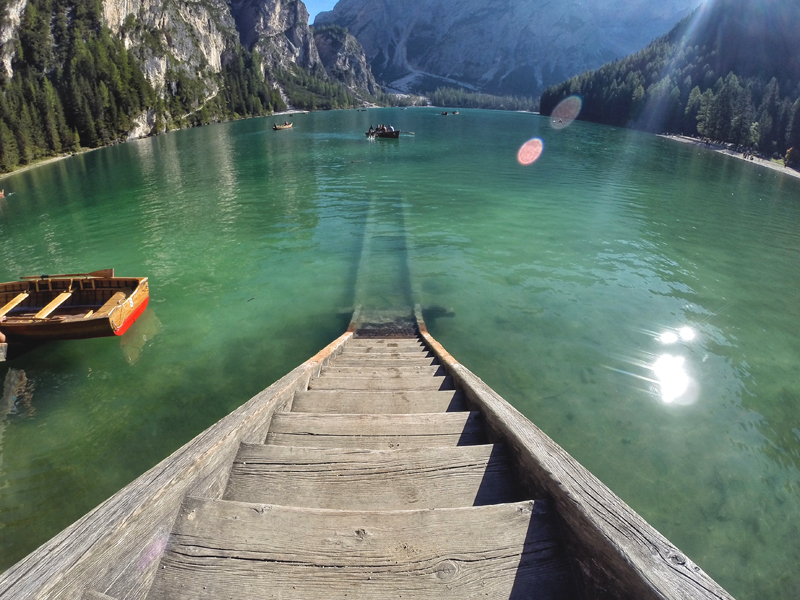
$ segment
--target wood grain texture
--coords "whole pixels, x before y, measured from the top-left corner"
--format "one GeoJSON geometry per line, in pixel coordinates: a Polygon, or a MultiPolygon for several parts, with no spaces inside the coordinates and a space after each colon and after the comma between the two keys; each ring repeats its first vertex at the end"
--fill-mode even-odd
{"type": "Polygon", "coordinates": [[[187,493],[219,495],[223,492],[231,464],[241,441],[263,440],[274,410],[289,405],[296,390],[306,388],[309,378],[337,353],[353,333],[348,333],[339,338],[316,355],[264,390],[238,409],[189,442],[72,525],[0,575],[0,597],[34,599],[42,598],[79,599],[86,588],[127,600],[138,600],[146,594],[180,505],[187,493]]]}
{"type": "Polygon", "coordinates": [[[352,346],[349,345],[343,352],[346,356],[394,356],[398,357],[413,356],[429,356],[429,351],[423,347],[396,347],[398,348],[386,347],[352,346]]]}
{"type": "Polygon", "coordinates": [[[418,322],[423,338],[468,397],[471,404],[481,410],[494,437],[503,440],[516,458],[521,476],[530,494],[545,494],[553,499],[559,513],[566,542],[583,578],[584,593],[587,598],[606,598],[630,600],[671,599],[732,599],[726,591],[570,455],[475,375],[457,361],[428,333],[418,309],[418,322]]]}
{"type": "Polygon", "coordinates": [[[6,343],[0,343],[0,362],[4,362],[6,360],[8,352],[8,344],[6,343]]]}
{"type": "Polygon", "coordinates": [[[378,356],[369,356],[361,358],[345,357],[339,357],[331,363],[331,366],[342,367],[350,366],[363,367],[396,366],[432,366],[438,363],[434,357],[428,357],[424,356],[416,357],[412,356],[406,357],[378,356]]]}
{"type": "Polygon", "coordinates": [[[82,596],[82,600],[116,600],[116,599],[103,593],[97,592],[96,591],[87,589],[82,596]]]}
{"type": "Polygon", "coordinates": [[[406,376],[418,376],[422,377],[445,376],[446,374],[442,366],[437,365],[425,366],[421,365],[399,366],[368,366],[364,365],[358,366],[348,366],[330,365],[323,370],[322,375],[333,377],[362,377],[385,378],[394,378],[406,376]]]}
{"type": "Polygon", "coordinates": [[[483,445],[436,448],[420,448],[383,451],[356,449],[326,449],[253,444],[242,444],[234,462],[223,499],[300,507],[357,510],[400,510],[420,508],[451,508],[512,502],[524,499],[517,487],[507,454],[500,445],[483,445]]]}
{"type": "Polygon", "coordinates": [[[329,413],[338,414],[401,414],[468,411],[465,397],[462,392],[454,390],[448,391],[351,391],[310,390],[295,393],[292,409],[293,412],[329,413]]]}
{"type": "Polygon", "coordinates": [[[449,377],[423,376],[406,375],[388,378],[372,377],[361,377],[333,376],[324,374],[309,383],[309,389],[328,390],[427,390],[451,390],[455,389],[453,379],[449,377]]]}
{"type": "Polygon", "coordinates": [[[284,412],[274,414],[265,443],[271,444],[309,447],[387,449],[433,446],[460,446],[486,443],[486,435],[479,412],[371,415],[340,415],[284,412]]]}
{"type": "Polygon", "coordinates": [[[196,600],[285,598],[312,599],[438,598],[447,599],[526,598],[575,600],[568,567],[556,541],[557,528],[540,501],[455,509],[366,512],[289,508],[270,505],[188,499],[183,507],[148,600],[196,600]]]}
{"type": "Polygon", "coordinates": [[[407,348],[424,349],[425,347],[419,338],[360,338],[354,337],[348,344],[348,348],[376,348],[380,347],[389,348],[407,348]]]}

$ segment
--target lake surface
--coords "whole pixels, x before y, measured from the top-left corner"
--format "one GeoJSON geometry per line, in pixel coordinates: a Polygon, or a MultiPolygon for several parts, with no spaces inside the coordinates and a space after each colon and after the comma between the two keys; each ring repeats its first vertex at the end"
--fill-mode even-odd
{"type": "Polygon", "coordinates": [[[797,599],[800,577],[800,181],[738,160],[649,135],[583,123],[555,132],[545,118],[527,114],[473,111],[443,118],[434,108],[349,111],[295,115],[293,131],[271,131],[272,119],[255,119],[172,133],[88,153],[8,177],[0,204],[0,282],[38,273],[75,272],[115,267],[118,275],[150,277],[151,306],[124,338],[51,343],[0,368],[0,570],[9,566],[200,432],[343,333],[356,302],[383,306],[406,298],[423,304],[429,330],[452,354],[541,427],[739,599],[797,599]],[[415,132],[396,141],[367,141],[362,132],[379,122],[415,132]],[[527,167],[516,162],[518,147],[535,136],[544,140],[543,156],[527,167]]]}

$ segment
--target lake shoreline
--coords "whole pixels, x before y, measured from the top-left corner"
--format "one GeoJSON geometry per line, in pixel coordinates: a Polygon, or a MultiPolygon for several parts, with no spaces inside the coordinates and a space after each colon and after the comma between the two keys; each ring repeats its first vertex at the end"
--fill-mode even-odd
{"type": "MultiPolygon", "coordinates": [[[[134,138],[95,148],[82,148],[76,151],[55,156],[47,157],[17,168],[12,171],[5,173],[0,173],[0,181],[10,176],[18,174],[35,168],[82,154],[105,148],[121,143],[125,143],[139,139],[145,139],[148,137],[155,137],[153,134],[142,138],[134,138]]],[[[303,110],[288,111],[278,112],[263,117],[275,117],[284,115],[307,114],[311,111],[303,110]]],[[[175,129],[154,135],[161,135],[175,131],[179,131],[188,128],[175,129]]],[[[249,118],[263,118],[261,117],[246,117],[249,118]]]]}
{"type": "Polygon", "coordinates": [[[796,178],[800,178],[800,171],[780,165],[772,161],[767,160],[754,156],[748,158],[744,158],[742,153],[728,149],[725,144],[713,143],[708,144],[698,139],[686,136],[678,135],[659,134],[658,136],[663,138],[680,142],[680,143],[689,144],[719,153],[777,171],[796,178]]]}

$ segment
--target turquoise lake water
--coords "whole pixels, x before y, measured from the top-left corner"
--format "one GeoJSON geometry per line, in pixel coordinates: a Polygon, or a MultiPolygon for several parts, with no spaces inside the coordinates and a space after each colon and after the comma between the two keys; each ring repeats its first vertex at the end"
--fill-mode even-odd
{"type": "Polygon", "coordinates": [[[471,111],[444,118],[433,108],[316,113],[293,116],[294,130],[273,132],[271,119],[254,119],[183,131],[83,154],[9,177],[0,204],[0,282],[38,273],[75,272],[115,267],[118,275],[150,277],[151,306],[124,338],[52,343],[0,367],[0,570],[9,566],[200,432],[343,333],[356,302],[384,307],[409,300],[422,303],[430,332],[459,360],[521,410],[739,599],[797,599],[800,586],[800,181],[738,160],[649,135],[583,123],[555,132],[545,118],[529,114],[471,111]],[[396,141],[368,141],[362,132],[379,122],[415,132],[396,141]],[[544,141],[544,152],[536,163],[524,167],[515,160],[520,145],[536,136],[544,141]]]}

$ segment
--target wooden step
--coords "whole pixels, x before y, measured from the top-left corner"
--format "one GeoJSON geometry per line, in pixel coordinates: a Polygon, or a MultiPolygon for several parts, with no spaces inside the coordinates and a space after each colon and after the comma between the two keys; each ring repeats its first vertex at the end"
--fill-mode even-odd
{"type": "Polygon", "coordinates": [[[361,348],[368,347],[377,348],[381,347],[388,348],[408,348],[410,347],[421,348],[425,347],[419,338],[403,338],[389,339],[367,338],[354,338],[349,341],[346,347],[351,348],[357,347],[361,348]]]}
{"type": "Polygon", "coordinates": [[[408,358],[379,356],[375,355],[363,358],[345,357],[340,356],[328,363],[332,366],[354,366],[358,367],[363,366],[369,367],[390,366],[431,366],[440,364],[435,357],[406,357],[408,358]]]}
{"type": "Polygon", "coordinates": [[[278,445],[329,448],[353,448],[386,449],[438,446],[463,446],[488,443],[480,412],[462,412],[411,414],[356,414],[346,415],[290,412],[274,413],[265,443],[278,445]]]}
{"type": "Polygon", "coordinates": [[[147,600],[259,600],[267,598],[353,600],[384,598],[435,598],[445,600],[516,598],[536,598],[540,600],[572,600],[577,597],[555,520],[547,502],[539,500],[479,507],[427,510],[362,512],[314,509],[188,498],[181,508],[147,600]]]}
{"type": "Polygon", "coordinates": [[[509,459],[502,445],[480,445],[459,447],[413,448],[397,450],[327,449],[256,444],[242,444],[233,465],[223,499],[302,507],[353,510],[398,510],[422,508],[449,508],[514,502],[524,498],[516,483],[509,459]]]}
{"type": "Polygon", "coordinates": [[[468,407],[463,392],[454,390],[448,391],[351,391],[311,390],[304,392],[296,392],[293,400],[292,412],[301,412],[347,414],[398,414],[467,411],[468,407]]]}
{"type": "Polygon", "coordinates": [[[319,377],[312,379],[309,383],[308,389],[329,390],[451,390],[455,389],[453,378],[449,376],[415,376],[411,375],[388,378],[372,377],[346,377],[331,376],[323,374],[319,377]]]}
{"type": "Polygon", "coordinates": [[[322,375],[342,377],[396,377],[414,375],[430,377],[435,376],[445,376],[446,372],[442,366],[436,365],[423,366],[419,365],[403,366],[346,366],[332,365],[327,367],[323,370],[322,375]]]}
{"type": "Polygon", "coordinates": [[[386,354],[391,355],[426,355],[430,352],[423,346],[415,347],[386,347],[364,346],[352,346],[348,344],[343,349],[340,355],[382,355],[386,354]]]}

